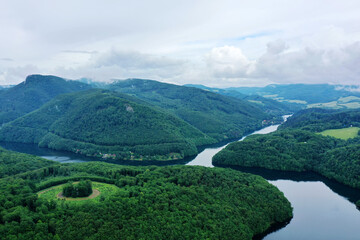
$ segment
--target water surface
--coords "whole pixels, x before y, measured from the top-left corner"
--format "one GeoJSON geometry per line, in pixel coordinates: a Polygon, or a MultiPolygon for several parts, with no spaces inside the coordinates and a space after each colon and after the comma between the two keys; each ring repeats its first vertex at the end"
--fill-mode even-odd
{"type": "MultiPolygon", "coordinates": [[[[314,173],[308,172],[304,173],[276,171],[257,168],[231,167],[240,171],[247,172],[260,175],[279,188],[290,201],[294,210],[294,216],[289,224],[265,236],[263,239],[268,240],[360,240],[360,211],[356,209],[354,202],[360,199],[360,190],[354,189],[333,181],[314,173]]],[[[36,155],[62,163],[92,161],[98,161],[100,159],[83,156],[77,154],[43,148],[39,148],[36,144],[0,143],[1,146],[7,149],[36,155]]],[[[127,161],[105,161],[107,162],[125,165],[172,165],[176,164],[197,165],[208,167],[214,167],[212,163],[212,157],[228,144],[222,146],[216,145],[205,149],[198,154],[195,158],[186,159],[179,161],[153,162],[127,161]]],[[[265,134],[276,131],[279,125],[274,125],[262,129],[251,134],[265,134]]],[[[289,116],[284,116],[285,120],[289,116]]],[[[242,141],[246,136],[239,140],[242,141]]]]}

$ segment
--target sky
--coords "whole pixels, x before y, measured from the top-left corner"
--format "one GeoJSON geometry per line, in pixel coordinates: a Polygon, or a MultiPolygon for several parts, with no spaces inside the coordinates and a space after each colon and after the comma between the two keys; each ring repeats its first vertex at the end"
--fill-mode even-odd
{"type": "Polygon", "coordinates": [[[360,85],[360,0],[266,0],[238,1],[224,0],[153,0],[149,1],[95,0],[52,0],[12,1],[0,0],[0,85],[18,84],[31,74],[50,74],[70,79],[89,78],[95,81],[110,82],[115,79],[138,78],[152,79],[177,84],[201,84],[214,87],[260,86],[276,84],[305,83],[309,84],[324,83],[340,85],[360,85]]]}

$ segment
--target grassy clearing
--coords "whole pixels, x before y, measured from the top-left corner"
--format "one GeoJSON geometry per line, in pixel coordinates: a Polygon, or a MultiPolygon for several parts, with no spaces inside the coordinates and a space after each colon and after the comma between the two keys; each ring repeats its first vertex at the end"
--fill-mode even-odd
{"type": "Polygon", "coordinates": [[[314,108],[318,107],[323,108],[340,109],[344,109],[348,108],[349,109],[353,109],[360,108],[360,98],[355,96],[351,96],[347,97],[340,98],[336,101],[335,101],[324,103],[307,104],[307,108],[314,108]]]}
{"type": "MultiPolygon", "coordinates": [[[[111,184],[102,183],[98,182],[92,182],[93,190],[96,194],[93,194],[88,197],[82,198],[65,198],[64,200],[68,201],[77,202],[87,202],[83,200],[86,200],[96,202],[98,202],[101,196],[106,198],[108,196],[119,190],[120,189],[116,186],[111,184]],[[98,191],[99,193],[96,192],[98,191]]],[[[65,184],[61,184],[38,192],[38,196],[45,199],[50,200],[62,201],[62,199],[58,197],[59,195],[62,191],[63,187],[65,184]]]]}
{"type": "Polygon", "coordinates": [[[346,140],[350,138],[354,138],[354,137],[358,136],[358,135],[360,128],[356,127],[349,127],[351,128],[336,129],[324,130],[326,131],[320,132],[320,134],[325,136],[329,136],[341,139],[346,140]]]}

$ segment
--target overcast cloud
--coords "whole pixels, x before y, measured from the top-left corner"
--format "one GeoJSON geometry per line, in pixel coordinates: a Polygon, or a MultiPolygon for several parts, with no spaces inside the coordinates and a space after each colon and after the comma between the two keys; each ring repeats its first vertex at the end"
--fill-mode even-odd
{"type": "Polygon", "coordinates": [[[29,1],[12,0],[12,1],[0,0],[0,85],[15,84],[24,80],[27,75],[36,73],[51,74],[73,79],[85,77],[100,81],[110,81],[115,78],[147,78],[180,84],[191,83],[220,87],[235,86],[254,86],[275,83],[322,83],[360,85],[360,2],[356,0],[331,1],[327,0],[311,1],[260,0],[250,1],[203,0],[193,1],[188,0],[180,1],[159,0],[145,1],[121,1],[117,0],[99,1],[94,0],[60,1],[33,0],[29,1]]]}

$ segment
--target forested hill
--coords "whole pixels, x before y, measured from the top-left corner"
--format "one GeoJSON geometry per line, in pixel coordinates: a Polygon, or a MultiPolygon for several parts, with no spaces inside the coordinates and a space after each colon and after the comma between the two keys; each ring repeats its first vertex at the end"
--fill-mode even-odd
{"type": "Polygon", "coordinates": [[[261,177],[228,169],[198,167],[193,166],[143,167],[131,167],[95,162],[56,165],[6,178],[0,178],[0,235],[2,240],[21,239],[62,240],[134,239],[228,239],[251,240],[255,234],[263,233],[273,224],[289,220],[292,216],[292,209],[289,202],[279,190],[261,177]],[[100,195],[95,198],[75,201],[57,199],[57,192],[52,194],[48,188],[76,180],[89,179],[95,184],[105,186],[98,189],[100,195]]]}
{"type": "Polygon", "coordinates": [[[297,112],[283,124],[280,128],[299,128],[310,131],[314,132],[318,132],[323,131],[327,129],[337,129],[349,127],[351,126],[356,127],[360,127],[360,110],[336,110],[328,109],[312,108],[297,112]]]}
{"type": "Polygon", "coordinates": [[[273,84],[265,87],[240,87],[228,88],[228,90],[233,90],[248,95],[255,94],[281,100],[299,100],[309,104],[314,103],[323,103],[328,102],[335,101],[342,97],[355,96],[360,97],[360,93],[355,91],[350,91],[351,89],[355,89],[355,86],[338,86],[326,84],[295,84],[279,85],[273,84]]]}
{"type": "Polygon", "coordinates": [[[129,80],[118,81],[110,85],[109,88],[116,91],[133,95],[143,100],[167,110],[219,141],[231,138],[237,138],[242,136],[261,127],[262,120],[271,120],[271,117],[255,105],[243,100],[225,96],[207,91],[191,87],[186,87],[149,80],[135,79],[127,79],[129,80]]]}
{"type": "Polygon", "coordinates": [[[11,176],[33,170],[57,164],[58,163],[48,160],[39,157],[21,153],[11,151],[4,149],[0,147],[0,178],[11,176]]]}
{"type": "Polygon", "coordinates": [[[66,94],[57,97],[37,110],[4,125],[0,130],[0,140],[11,142],[37,143],[42,147],[64,150],[86,155],[108,158],[130,160],[169,160],[178,159],[197,154],[197,146],[214,143],[215,140],[194,127],[173,115],[157,110],[149,106],[131,101],[132,97],[123,94],[104,90],[94,89],[88,91],[66,94]]]}
{"type": "Polygon", "coordinates": [[[56,96],[60,94],[74,92],[88,89],[92,87],[87,84],[76,81],[67,80],[55,76],[35,75],[29,75],[25,81],[13,87],[0,91],[0,125],[15,119],[38,108],[56,96]]]}
{"type": "Polygon", "coordinates": [[[360,110],[344,111],[339,111],[319,109],[309,109],[295,114],[276,132],[265,135],[256,135],[248,137],[243,141],[230,144],[224,149],[214,156],[213,160],[213,164],[222,165],[232,165],[252,167],[262,167],[270,169],[298,171],[313,171],[352,187],[360,188],[360,143],[359,126],[360,110]]]}
{"type": "Polygon", "coordinates": [[[254,104],[265,112],[275,116],[282,115],[286,115],[297,111],[302,109],[304,106],[296,103],[281,102],[268,98],[263,97],[259,95],[253,94],[247,95],[235,90],[224,89],[220,88],[212,88],[202,85],[198,85],[188,84],[184,86],[190,87],[194,87],[227,96],[229,96],[244,100],[254,104]]]}

